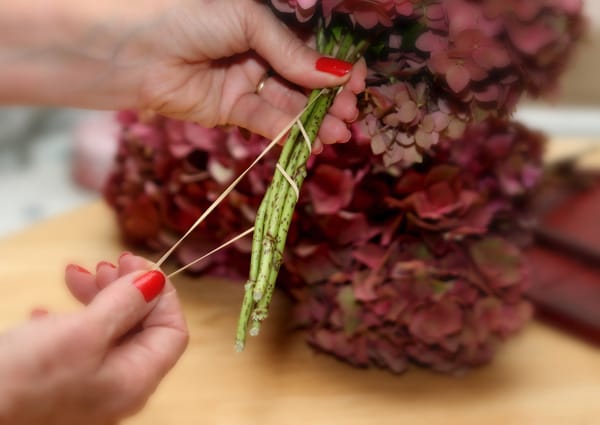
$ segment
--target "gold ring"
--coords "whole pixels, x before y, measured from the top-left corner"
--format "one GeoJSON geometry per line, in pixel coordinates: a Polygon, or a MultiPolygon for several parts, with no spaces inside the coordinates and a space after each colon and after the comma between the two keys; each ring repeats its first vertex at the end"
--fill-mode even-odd
{"type": "Polygon", "coordinates": [[[255,92],[256,94],[260,94],[260,93],[264,88],[267,81],[271,76],[272,75],[271,72],[266,72],[261,78],[257,84],[255,92]]]}

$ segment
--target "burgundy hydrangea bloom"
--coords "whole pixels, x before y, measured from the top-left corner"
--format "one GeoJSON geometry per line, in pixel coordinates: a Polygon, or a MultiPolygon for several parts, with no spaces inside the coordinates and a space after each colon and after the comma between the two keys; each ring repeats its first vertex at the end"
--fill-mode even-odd
{"type": "Polygon", "coordinates": [[[582,7],[579,0],[354,0],[330,0],[298,2],[273,0],[273,4],[282,11],[281,3],[285,3],[288,11],[300,12],[308,10],[329,20],[334,16],[348,16],[356,25],[381,35],[375,46],[386,46],[377,54],[368,52],[369,76],[361,110],[361,123],[372,139],[372,146],[374,154],[382,154],[386,165],[398,164],[406,167],[421,161],[441,138],[459,138],[467,123],[481,120],[489,116],[509,117],[524,92],[536,96],[552,93],[583,30],[582,7]]]}
{"type": "Polygon", "coordinates": [[[323,0],[319,1],[315,0],[270,0],[275,9],[281,12],[295,13],[296,17],[302,24],[314,16],[315,12],[319,12],[327,21],[331,20],[332,16],[337,13],[348,15],[353,22],[366,29],[370,29],[378,25],[389,27],[392,26],[395,19],[400,16],[407,17],[413,15],[414,9],[414,4],[420,2],[417,0],[323,0]]]}
{"type": "MultiPolygon", "coordinates": [[[[351,143],[327,147],[321,155],[311,158],[308,175],[290,231],[282,273],[278,283],[296,302],[296,323],[306,329],[310,345],[358,366],[379,366],[401,373],[411,362],[450,372],[484,363],[491,358],[498,343],[520,328],[531,313],[521,294],[528,278],[519,247],[528,234],[526,201],[535,187],[541,166],[542,137],[516,124],[490,120],[468,128],[459,144],[444,137],[432,151],[432,157],[410,170],[384,166],[379,156],[370,155],[371,141],[354,125],[351,143]]],[[[207,130],[195,124],[124,112],[119,115],[123,128],[117,164],[105,192],[127,240],[160,251],[167,249],[246,166],[267,142],[257,137],[246,140],[237,129],[207,130]]],[[[260,163],[195,233],[177,251],[177,261],[185,264],[251,226],[273,169],[276,157],[270,156],[260,163]]],[[[197,265],[196,272],[245,279],[248,273],[250,244],[249,238],[197,265]]]]}
{"type": "Polygon", "coordinates": [[[414,9],[414,3],[420,3],[414,0],[322,0],[323,15],[328,19],[335,13],[341,13],[348,14],[354,22],[366,29],[370,29],[379,24],[386,27],[392,26],[395,19],[401,16],[406,17],[413,15],[414,9]]]}
{"type": "Polygon", "coordinates": [[[439,371],[454,372],[485,363],[491,359],[498,343],[522,327],[531,315],[531,307],[522,299],[528,276],[520,246],[528,236],[527,200],[540,176],[543,138],[519,125],[490,120],[468,128],[458,145],[444,138],[434,150],[434,155],[419,166],[403,171],[381,167],[378,161],[368,157],[368,140],[357,134],[352,145],[329,147],[315,160],[305,184],[309,193],[322,183],[317,179],[323,169],[352,189],[352,198],[345,192],[332,193],[327,213],[319,212],[310,196],[305,196],[298,207],[280,282],[297,301],[297,323],[308,330],[308,341],[312,346],[357,366],[378,366],[402,373],[410,363],[425,365],[439,371]]]}
{"type": "MultiPolygon", "coordinates": [[[[123,111],[118,115],[123,128],[115,168],[105,188],[105,199],[115,210],[123,236],[128,243],[164,252],[189,228],[200,215],[222,192],[227,185],[248,166],[265,146],[266,140],[254,135],[247,140],[238,130],[206,129],[196,124],[168,119],[154,115],[123,111]]],[[[243,181],[228,197],[228,203],[220,205],[207,220],[184,241],[176,253],[178,262],[186,264],[253,225],[255,213],[272,173],[275,159],[270,157],[253,169],[251,176],[243,181]]],[[[236,249],[245,255],[230,258],[226,254],[218,254],[191,269],[211,274],[237,278],[247,273],[250,245],[246,239],[236,243],[236,249]]]]}
{"type": "Polygon", "coordinates": [[[422,82],[415,85],[408,83],[398,82],[393,84],[368,87],[365,94],[367,103],[363,110],[364,116],[361,122],[363,128],[371,137],[371,145],[373,154],[377,155],[382,154],[385,165],[399,164],[405,166],[421,162],[424,155],[431,152],[431,148],[439,141],[441,136],[452,138],[460,137],[469,119],[468,115],[454,112],[444,100],[433,97],[427,84],[422,82]]]}
{"type": "MultiPolygon", "coordinates": [[[[346,22],[355,33],[377,35],[365,57],[368,63],[367,87],[359,102],[360,115],[350,143],[326,147],[322,154],[309,160],[307,177],[290,230],[279,283],[296,302],[296,322],[306,329],[310,345],[360,367],[378,366],[402,373],[411,362],[445,372],[459,371],[489,361],[499,343],[522,327],[532,313],[522,294],[529,278],[520,249],[529,239],[529,199],[539,180],[543,138],[519,125],[505,121],[523,93],[538,95],[552,91],[583,29],[580,0],[268,0],[279,11],[293,16],[304,29],[320,22],[346,22]]],[[[119,114],[123,130],[115,171],[106,188],[106,199],[115,210],[125,239],[161,252],[171,246],[235,177],[256,157],[267,141],[254,135],[247,140],[238,129],[205,129],[197,125],[151,115],[126,112],[119,114]]],[[[177,250],[177,260],[184,264],[250,227],[275,167],[275,156],[269,156],[256,167],[195,233],[177,250]]],[[[194,270],[210,274],[246,279],[248,271],[250,247],[249,238],[199,264],[194,270]]]]}

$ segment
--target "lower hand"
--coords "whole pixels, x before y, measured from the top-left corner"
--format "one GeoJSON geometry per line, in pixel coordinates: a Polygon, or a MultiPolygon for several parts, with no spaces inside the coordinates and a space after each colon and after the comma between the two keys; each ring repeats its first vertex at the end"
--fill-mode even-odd
{"type": "Polygon", "coordinates": [[[134,413],[142,407],[165,375],[181,355],[187,343],[188,333],[175,290],[160,271],[151,271],[152,264],[140,257],[124,253],[116,267],[104,262],[100,262],[94,275],[77,266],[69,266],[66,271],[67,284],[74,296],[86,306],[78,313],[66,315],[50,314],[37,311],[28,323],[0,336],[0,422],[15,425],[43,424],[48,425],[108,425],[134,413]]]}

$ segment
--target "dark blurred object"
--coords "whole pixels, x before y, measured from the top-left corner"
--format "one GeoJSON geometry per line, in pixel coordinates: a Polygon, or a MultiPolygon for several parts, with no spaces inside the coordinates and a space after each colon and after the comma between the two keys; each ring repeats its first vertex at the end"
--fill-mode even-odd
{"type": "Polygon", "coordinates": [[[528,295],[537,307],[539,317],[581,336],[596,344],[600,344],[600,227],[597,222],[600,215],[600,172],[582,171],[576,168],[577,158],[573,156],[549,168],[537,199],[537,206],[541,218],[536,230],[536,243],[528,253],[532,270],[532,284],[528,295]]]}

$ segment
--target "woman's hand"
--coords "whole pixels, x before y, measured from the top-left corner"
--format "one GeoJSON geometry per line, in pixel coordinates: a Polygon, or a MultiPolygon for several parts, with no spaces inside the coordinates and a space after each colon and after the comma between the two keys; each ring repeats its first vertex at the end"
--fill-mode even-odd
{"type": "Polygon", "coordinates": [[[74,296],[86,306],[81,312],[68,315],[57,315],[36,311],[29,322],[5,334],[0,335],[0,423],[15,425],[43,424],[48,425],[109,425],[139,410],[183,352],[188,340],[188,333],[175,290],[160,271],[150,271],[152,264],[140,257],[125,253],[119,260],[117,267],[105,262],[99,263],[95,276],[77,266],[68,266],[66,272],[67,284],[74,296]]]}
{"type": "Polygon", "coordinates": [[[152,110],[164,115],[198,122],[206,126],[235,124],[272,139],[301,110],[306,101],[306,89],[344,85],[321,128],[319,139],[325,143],[344,142],[351,136],[345,124],[357,118],[356,95],[364,89],[366,70],[365,62],[359,62],[351,72],[348,64],[320,60],[319,54],[304,43],[276,18],[263,3],[253,0],[147,0],[88,2],[77,0],[56,0],[52,2],[30,0],[23,2],[1,2],[0,12],[0,102],[38,103],[108,109],[136,108],[152,110]],[[265,72],[275,73],[257,94],[257,86],[265,72]]]}
{"type": "Polygon", "coordinates": [[[310,48],[276,18],[266,6],[251,0],[207,1],[194,0],[179,3],[178,7],[174,7],[156,27],[157,44],[154,50],[157,59],[147,65],[140,91],[142,105],[166,115],[197,121],[205,125],[235,124],[271,138],[287,125],[306,103],[306,95],[297,86],[308,88],[330,87],[345,84],[345,88],[338,96],[318,135],[324,143],[344,142],[350,139],[350,133],[345,124],[357,119],[356,95],[364,89],[366,66],[362,60],[351,73],[350,64],[321,58],[317,52],[310,48]],[[264,74],[273,70],[277,76],[269,78],[260,92],[255,91],[264,74]]]}

